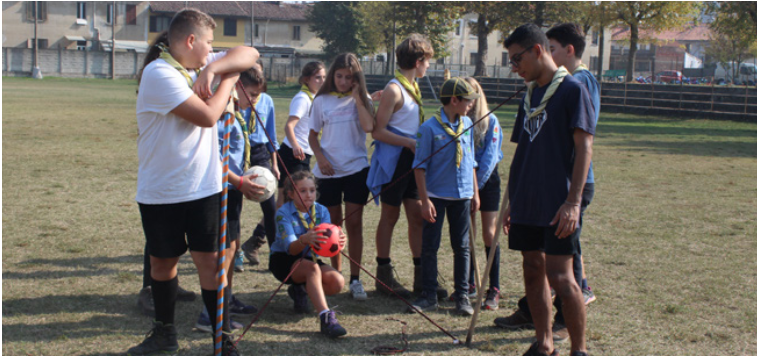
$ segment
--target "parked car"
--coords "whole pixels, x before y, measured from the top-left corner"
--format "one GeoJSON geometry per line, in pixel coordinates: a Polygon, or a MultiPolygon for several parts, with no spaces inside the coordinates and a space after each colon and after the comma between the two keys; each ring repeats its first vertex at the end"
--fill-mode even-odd
{"type": "Polygon", "coordinates": [[[666,70],[658,73],[655,77],[655,82],[670,83],[681,83],[682,79],[682,73],[679,71],[670,70],[666,70]]]}

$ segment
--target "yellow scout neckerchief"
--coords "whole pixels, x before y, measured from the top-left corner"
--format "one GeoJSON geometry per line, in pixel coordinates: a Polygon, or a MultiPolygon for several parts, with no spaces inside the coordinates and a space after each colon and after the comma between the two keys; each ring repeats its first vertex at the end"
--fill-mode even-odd
{"type": "MultiPolygon", "coordinates": [[[[162,43],[156,45],[161,49],[161,53],[158,57],[163,60],[176,69],[185,77],[187,81],[189,86],[192,87],[193,81],[186,68],[179,63],[169,52],[169,47],[162,43]]],[[[193,69],[197,74],[199,72],[193,69]]]]}
{"type": "Polygon", "coordinates": [[[416,80],[411,87],[410,81],[398,70],[395,70],[395,77],[402,86],[410,93],[414,100],[419,106],[419,123],[421,124],[425,121],[424,115],[423,104],[420,89],[416,80]]]}
{"type": "Polygon", "coordinates": [[[585,64],[580,64],[573,72],[572,74],[577,72],[581,70],[584,70],[589,71],[585,64]]]}
{"type": "Polygon", "coordinates": [[[458,126],[456,131],[453,131],[452,126],[452,122],[449,118],[450,126],[445,125],[442,120],[442,107],[440,107],[434,115],[438,122],[448,135],[452,136],[454,141],[456,141],[456,166],[460,167],[463,155],[463,151],[460,138],[458,140],[458,136],[462,134],[464,129],[464,125],[462,120],[458,115],[458,126]]]}
{"type": "MultiPolygon", "coordinates": [[[[307,222],[302,214],[297,207],[295,207],[301,224],[305,229],[306,231],[314,228],[315,227],[316,219],[316,208],[314,203],[311,207],[310,212],[310,219],[311,219],[310,223],[307,222]]],[[[313,261],[315,262],[316,255],[314,251],[311,251],[313,261]]]]}
{"type": "Polygon", "coordinates": [[[552,79],[547,90],[540,103],[534,111],[530,113],[531,105],[531,99],[533,91],[538,85],[536,81],[530,82],[527,86],[528,90],[524,100],[524,111],[527,116],[527,120],[536,116],[544,110],[549,100],[562,82],[565,77],[569,74],[565,67],[561,66],[557,70],[552,79]]]}
{"type": "Polygon", "coordinates": [[[243,132],[244,140],[244,155],[243,172],[247,170],[249,166],[250,162],[250,155],[249,132],[248,127],[246,122],[244,118],[239,110],[239,98],[235,88],[232,90],[232,96],[234,103],[235,118],[240,124],[243,132]]]}
{"type": "Polygon", "coordinates": [[[314,96],[310,91],[310,90],[306,85],[302,85],[300,90],[302,91],[307,95],[311,102],[313,102],[314,96]]]}
{"type": "Polygon", "coordinates": [[[343,93],[337,92],[335,91],[331,91],[333,92],[329,92],[329,94],[337,97],[338,98],[342,98],[351,95],[351,91],[350,91],[343,93]]]}

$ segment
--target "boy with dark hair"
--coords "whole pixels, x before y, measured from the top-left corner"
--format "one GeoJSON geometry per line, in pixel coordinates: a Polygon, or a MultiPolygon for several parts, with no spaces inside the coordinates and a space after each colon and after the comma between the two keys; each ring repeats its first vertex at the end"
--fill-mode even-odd
{"type": "Polygon", "coordinates": [[[468,283],[470,267],[469,234],[471,212],[478,211],[479,204],[473,131],[467,130],[473,123],[466,115],[479,95],[464,79],[456,77],[444,82],[440,91],[440,99],[443,106],[429,119],[420,126],[416,138],[416,147],[413,165],[418,193],[422,203],[421,215],[424,221],[421,256],[422,293],[412,305],[419,311],[435,310],[438,305],[437,284],[437,252],[440,246],[442,227],[446,212],[448,217],[451,245],[454,255],[454,276],[455,290],[453,297],[456,303],[456,312],[461,315],[472,316],[474,311],[468,297],[468,283]]]}
{"type": "MultiPolygon", "coordinates": [[[[396,293],[405,298],[410,298],[412,294],[395,279],[390,256],[393,231],[400,214],[400,206],[404,205],[408,224],[408,240],[414,265],[414,292],[420,293],[420,263],[423,220],[421,216],[421,204],[413,175],[397,180],[411,169],[416,145],[415,135],[424,118],[423,113],[421,93],[416,79],[424,76],[434,53],[430,43],[419,34],[412,34],[396,48],[397,63],[400,69],[396,70],[395,77],[385,87],[376,115],[376,125],[372,134],[375,147],[366,184],[375,196],[381,192],[381,214],[376,233],[377,259],[377,279],[387,285],[396,293]]],[[[375,285],[380,293],[391,294],[391,292],[377,281],[375,285]]]]}
{"type": "Polygon", "coordinates": [[[536,330],[536,341],[524,355],[557,355],[551,332],[550,317],[551,310],[549,284],[561,298],[567,326],[572,341],[571,355],[586,355],[585,336],[586,315],[580,287],[572,275],[573,255],[578,252],[581,196],[591,158],[595,115],[586,89],[567,72],[566,68],[556,66],[549,52],[548,38],[535,24],[519,26],[505,41],[505,46],[511,55],[510,67],[528,82],[528,89],[519,108],[511,140],[517,144],[510,170],[508,191],[510,200],[503,218],[504,233],[509,234],[509,248],[522,252],[525,284],[528,303],[536,330]]]}
{"type": "MultiPolygon", "coordinates": [[[[227,105],[239,72],[253,66],[258,56],[256,49],[241,46],[219,54],[211,53],[215,23],[211,17],[195,9],[185,9],[174,16],[168,30],[169,44],[157,43],[150,49],[141,73],[137,104],[139,170],[136,199],[139,204],[143,227],[150,254],[152,287],[156,315],[153,328],[143,342],[127,351],[128,355],[147,355],[176,352],[178,348],[174,323],[174,310],[178,284],[177,271],[178,259],[188,248],[198,270],[204,303],[210,315],[216,313],[218,283],[216,278],[222,177],[216,124],[227,105]],[[218,75],[220,81],[215,93],[210,89],[218,75]]],[[[224,334],[222,353],[228,355],[237,354],[230,338],[224,334]]],[[[216,317],[212,316],[213,329],[216,317]]]]}
{"type": "MultiPolygon", "coordinates": [[[[556,65],[566,67],[573,77],[585,86],[588,91],[595,113],[594,124],[597,124],[600,108],[600,100],[599,87],[596,79],[582,62],[581,57],[586,45],[585,37],[580,27],[576,24],[566,23],[554,27],[547,31],[546,35],[549,40],[551,55],[556,65]]],[[[497,326],[512,329],[533,326],[525,295],[518,303],[519,308],[515,313],[507,317],[495,319],[497,326]]],[[[581,244],[578,245],[578,252],[574,256],[573,265],[574,277],[581,285],[585,306],[596,299],[594,294],[587,284],[587,278],[584,272],[581,244]]],[[[568,333],[563,315],[560,297],[556,297],[555,304],[557,311],[552,329],[554,341],[561,342],[568,339],[568,333]]],[[[581,223],[585,210],[592,200],[594,195],[594,180],[592,163],[590,163],[586,184],[583,189],[580,212],[580,226],[577,230],[577,234],[581,232],[581,223]]]]}

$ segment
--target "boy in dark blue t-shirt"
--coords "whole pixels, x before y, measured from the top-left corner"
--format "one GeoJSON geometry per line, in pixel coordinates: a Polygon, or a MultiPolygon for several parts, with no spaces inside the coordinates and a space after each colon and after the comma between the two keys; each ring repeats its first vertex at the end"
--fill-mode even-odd
{"type": "Polygon", "coordinates": [[[572,273],[573,255],[578,252],[578,228],[580,224],[580,212],[581,196],[591,159],[594,128],[594,111],[586,90],[564,67],[557,67],[551,58],[547,37],[535,24],[519,26],[505,41],[505,46],[511,55],[510,66],[529,83],[527,92],[519,108],[511,139],[517,145],[510,171],[508,191],[510,200],[503,219],[504,232],[509,235],[509,248],[522,252],[526,293],[536,332],[537,340],[525,355],[558,354],[553,344],[550,322],[551,310],[549,284],[563,300],[563,306],[566,323],[572,341],[571,355],[586,354],[585,337],[586,317],[581,290],[572,273]]]}

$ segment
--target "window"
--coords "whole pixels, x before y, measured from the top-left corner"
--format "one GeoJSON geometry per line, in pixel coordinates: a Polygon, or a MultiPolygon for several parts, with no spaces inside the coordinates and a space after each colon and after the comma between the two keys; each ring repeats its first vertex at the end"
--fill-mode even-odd
{"type": "Polygon", "coordinates": [[[300,28],[302,27],[295,25],[297,26],[293,26],[293,35],[292,40],[299,40],[301,39],[300,32],[300,28]]]}
{"type": "Polygon", "coordinates": [[[86,3],[84,2],[77,2],[77,19],[86,19],[86,3]]]}
{"type": "Polygon", "coordinates": [[[257,38],[259,37],[259,26],[260,25],[256,24],[254,26],[254,37],[257,38]]]}
{"type": "Polygon", "coordinates": [[[597,46],[599,42],[599,32],[597,31],[593,31],[592,34],[592,45],[593,45],[597,46]]]}
{"type": "Polygon", "coordinates": [[[590,59],[590,70],[594,71],[598,70],[599,66],[599,58],[596,56],[591,56],[590,59]]]}
{"type": "Polygon", "coordinates": [[[113,18],[114,20],[113,14],[114,16],[114,11],[113,4],[107,4],[106,11],[106,23],[109,24],[113,24],[113,18]]]}
{"type": "Polygon", "coordinates": [[[77,50],[82,51],[86,51],[87,43],[86,39],[85,41],[77,41],[77,50]]]}
{"type": "Polygon", "coordinates": [[[162,32],[167,30],[169,26],[171,18],[164,16],[151,15],[149,21],[149,32],[162,32]]]}
{"type": "MultiPolygon", "coordinates": [[[[47,49],[48,47],[48,39],[44,39],[38,38],[37,41],[37,45],[39,49],[47,49]]],[[[29,48],[34,48],[34,38],[32,38],[28,44],[29,46],[29,48]]]]}
{"type": "Polygon", "coordinates": [[[236,36],[237,34],[237,23],[236,19],[232,18],[225,18],[224,21],[224,36],[236,36]]]}
{"type": "Polygon", "coordinates": [[[27,20],[33,22],[35,19],[35,14],[38,21],[43,21],[47,19],[47,2],[36,2],[38,9],[35,9],[35,1],[27,1],[26,16],[27,20]]]}
{"type": "Polygon", "coordinates": [[[455,29],[455,34],[456,36],[460,36],[461,34],[462,21],[459,20],[457,25],[455,29]]]}
{"type": "Polygon", "coordinates": [[[444,65],[445,63],[445,58],[443,57],[436,59],[436,64],[439,64],[444,65]]]}
{"type": "Polygon", "coordinates": [[[508,52],[502,52],[501,66],[509,66],[510,59],[508,55],[508,52]]]}
{"type": "Polygon", "coordinates": [[[479,60],[479,58],[478,53],[474,52],[470,53],[470,65],[476,65],[479,60]]]}
{"type": "Polygon", "coordinates": [[[137,12],[136,5],[131,5],[127,4],[126,7],[126,24],[129,25],[136,25],[137,23],[137,12]]]}
{"type": "Polygon", "coordinates": [[[650,61],[638,61],[636,62],[635,63],[635,71],[650,71],[650,65],[651,65],[650,61]]]}

